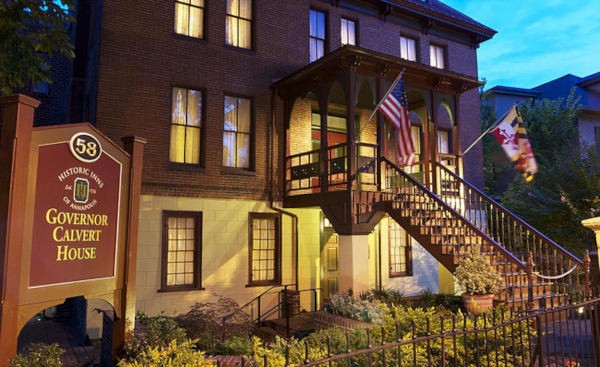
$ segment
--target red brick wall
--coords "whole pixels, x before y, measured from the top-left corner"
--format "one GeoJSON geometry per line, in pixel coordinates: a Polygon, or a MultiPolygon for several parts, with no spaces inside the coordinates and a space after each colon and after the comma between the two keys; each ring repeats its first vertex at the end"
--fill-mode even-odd
{"type": "MultiPolygon", "coordinates": [[[[308,9],[312,6],[328,12],[329,51],[339,44],[339,27],[341,15],[358,21],[359,46],[399,56],[399,33],[404,32],[419,36],[421,62],[429,63],[429,41],[447,46],[449,69],[476,77],[476,50],[466,45],[458,44],[381,20],[377,15],[368,16],[340,7],[332,7],[330,1],[286,1],[254,0],[254,50],[243,50],[225,46],[225,2],[207,2],[205,40],[200,40],[173,33],[174,5],[172,1],[149,1],[141,2],[108,0],[104,2],[101,41],[97,120],[97,127],[115,140],[127,134],[147,138],[143,179],[145,193],[188,196],[267,198],[269,182],[268,161],[269,127],[271,123],[271,83],[308,64],[308,9]],[[201,169],[175,168],[169,161],[169,128],[172,85],[205,90],[205,167],[201,169]],[[223,94],[231,94],[252,97],[254,102],[255,146],[255,171],[248,174],[232,173],[222,168],[223,94]]],[[[467,130],[460,140],[464,143],[476,135],[479,128],[479,102],[476,90],[461,97],[461,114],[462,128],[467,130]]],[[[277,115],[277,137],[284,140],[283,113],[277,115]]],[[[480,170],[479,166],[471,171],[475,174],[480,170]]]]}

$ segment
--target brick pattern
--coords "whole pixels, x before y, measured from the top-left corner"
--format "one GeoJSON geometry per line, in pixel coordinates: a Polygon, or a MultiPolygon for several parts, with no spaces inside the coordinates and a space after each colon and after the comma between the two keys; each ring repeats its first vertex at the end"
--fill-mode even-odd
{"type": "MultiPolygon", "coordinates": [[[[219,2],[207,3],[206,36],[203,40],[178,35],[173,32],[174,4],[168,1],[136,3],[134,8],[128,1],[104,1],[100,57],[97,126],[113,139],[132,134],[148,139],[143,177],[144,193],[163,195],[258,199],[267,199],[270,190],[269,147],[273,147],[279,160],[276,164],[280,172],[284,162],[280,149],[286,134],[283,128],[283,113],[275,113],[276,143],[271,142],[272,113],[270,84],[308,64],[308,9],[312,7],[325,11],[328,19],[328,52],[340,45],[340,21],[342,17],[357,20],[359,46],[399,56],[399,36],[402,32],[418,39],[420,63],[429,63],[429,42],[446,46],[449,70],[473,76],[477,75],[476,50],[468,45],[456,43],[435,35],[381,20],[377,15],[365,15],[349,9],[334,6],[328,1],[293,1],[279,2],[255,0],[254,50],[242,50],[225,45],[225,6],[219,2]],[[170,92],[173,85],[206,90],[205,166],[201,168],[170,164],[168,160],[169,144],[170,92]],[[223,97],[226,93],[253,98],[255,133],[254,170],[249,172],[222,169],[223,97]]],[[[461,96],[461,120],[466,133],[462,135],[461,143],[469,142],[479,127],[479,102],[475,91],[461,96]]],[[[293,142],[289,152],[299,151],[304,143],[293,142]]],[[[305,134],[296,130],[293,122],[291,132],[305,134]]],[[[279,174],[277,187],[282,187],[279,174]]]]}

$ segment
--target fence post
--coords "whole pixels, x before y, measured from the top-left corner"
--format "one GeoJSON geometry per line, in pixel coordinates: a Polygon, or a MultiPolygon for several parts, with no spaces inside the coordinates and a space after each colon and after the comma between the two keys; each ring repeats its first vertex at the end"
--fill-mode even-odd
{"type": "Polygon", "coordinates": [[[591,285],[590,268],[591,262],[589,250],[586,249],[585,252],[584,257],[584,261],[583,265],[585,274],[585,283],[584,287],[585,293],[585,298],[587,299],[591,299],[592,294],[591,289],[591,285]]]}
{"type": "Polygon", "coordinates": [[[533,310],[535,305],[533,297],[533,271],[534,265],[532,252],[531,251],[528,253],[527,264],[527,269],[528,291],[528,297],[527,308],[528,312],[533,310]]]}

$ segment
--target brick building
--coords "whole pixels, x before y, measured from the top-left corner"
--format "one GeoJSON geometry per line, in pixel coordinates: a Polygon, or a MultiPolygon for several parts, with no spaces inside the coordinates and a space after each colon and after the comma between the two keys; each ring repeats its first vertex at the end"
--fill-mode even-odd
{"type": "MultiPolygon", "coordinates": [[[[477,47],[496,32],[437,0],[256,0],[92,1],[78,1],[76,47],[69,110],[71,121],[89,121],[115,141],[128,134],[146,138],[138,260],[137,307],[151,314],[177,314],[187,311],[192,303],[214,301],[216,295],[230,297],[243,304],[274,286],[273,292],[290,283],[300,290],[317,289],[318,304],[336,291],[386,287],[411,295],[425,289],[453,291],[453,282],[443,256],[409,236],[419,236],[417,227],[398,224],[387,215],[381,194],[389,191],[400,177],[384,179],[385,167],[395,172],[391,125],[379,114],[369,117],[396,77],[403,71],[418,164],[403,169],[432,191],[441,190],[438,161],[476,185],[482,187],[482,150],[475,150],[463,161],[460,151],[480,134],[477,47]]],[[[302,292],[302,307],[309,308],[312,292],[302,292]]]]}

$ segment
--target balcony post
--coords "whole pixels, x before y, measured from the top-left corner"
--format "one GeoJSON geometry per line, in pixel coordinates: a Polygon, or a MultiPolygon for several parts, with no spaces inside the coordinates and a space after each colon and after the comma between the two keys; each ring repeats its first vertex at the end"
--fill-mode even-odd
{"type": "Polygon", "coordinates": [[[346,70],[346,117],[348,137],[347,152],[347,179],[348,191],[352,190],[354,180],[352,179],[356,172],[356,159],[357,155],[356,148],[356,142],[357,138],[355,128],[355,95],[356,73],[354,65],[346,70]]]}
{"type": "Polygon", "coordinates": [[[318,99],[320,118],[320,154],[319,152],[320,160],[319,166],[320,176],[320,192],[328,192],[329,163],[328,158],[328,123],[327,119],[328,115],[328,89],[320,88],[318,92],[318,99]]]}
{"type": "MultiPolygon", "coordinates": [[[[379,162],[379,158],[385,155],[385,128],[383,115],[378,112],[375,114],[377,123],[377,162],[379,162]]],[[[377,80],[376,101],[379,102],[384,97],[385,91],[384,80],[385,70],[378,75],[377,80]]],[[[376,177],[377,191],[382,191],[382,183],[381,172],[379,169],[376,177]]],[[[380,168],[381,164],[377,167],[380,168]]]]}

